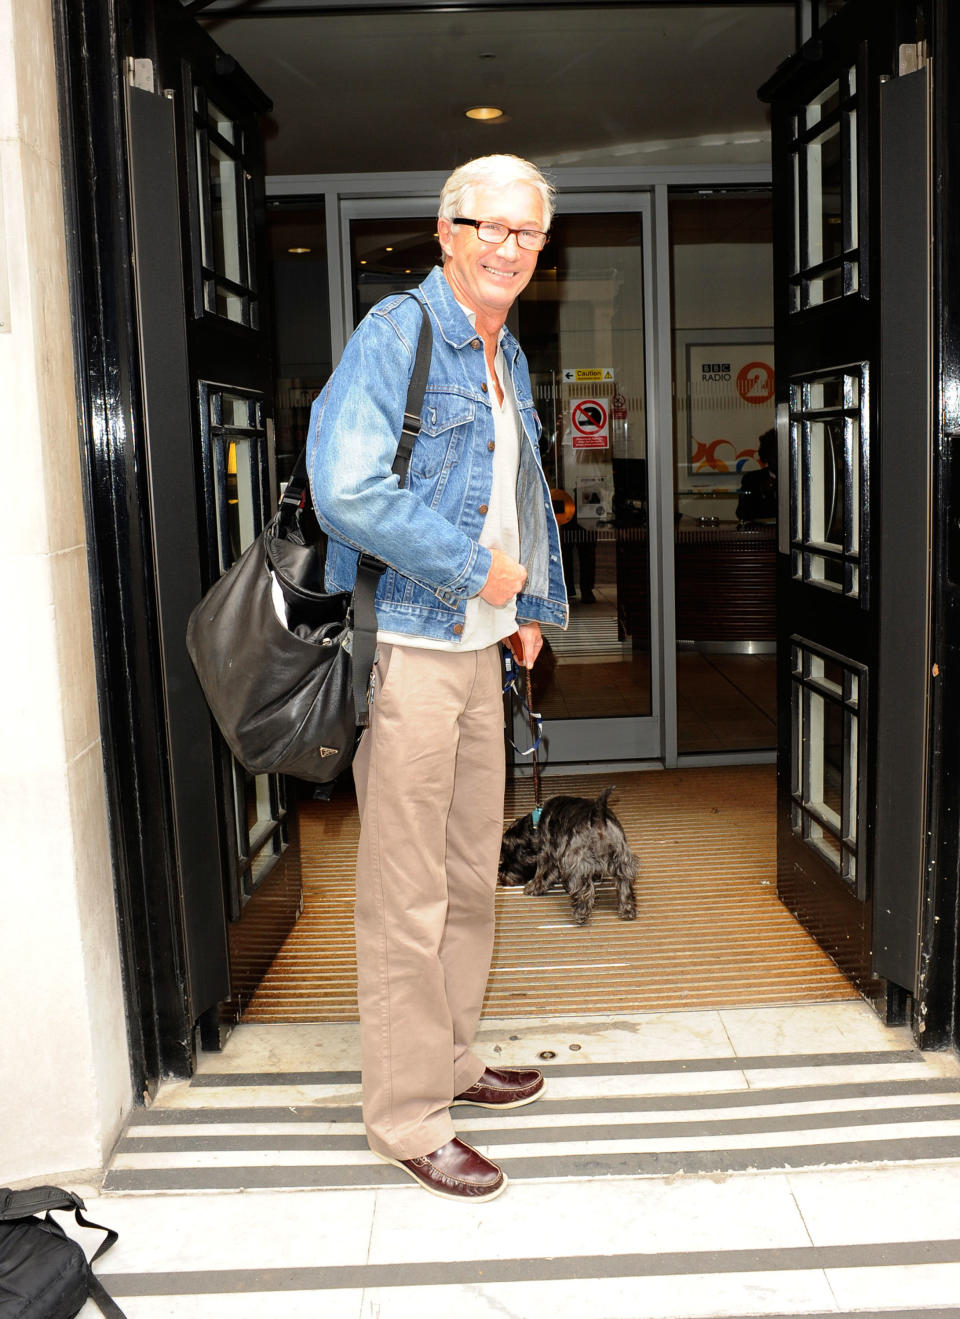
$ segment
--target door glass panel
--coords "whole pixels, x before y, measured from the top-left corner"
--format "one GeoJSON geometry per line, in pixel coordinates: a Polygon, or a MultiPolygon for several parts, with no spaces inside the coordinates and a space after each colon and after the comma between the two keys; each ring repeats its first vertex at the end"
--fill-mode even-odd
{"type": "Polygon", "coordinates": [[[792,824],[794,832],[819,854],[862,899],[865,876],[858,816],[863,760],[860,749],[867,732],[862,722],[859,697],[867,676],[863,667],[796,637],[792,644],[792,824]]]}
{"type": "MultiPolygon", "coordinates": [[[[563,565],[572,608],[569,630],[544,629],[548,644],[538,668],[538,710],[546,721],[586,719],[614,722],[651,713],[650,616],[643,264],[644,254],[641,215],[631,212],[555,216],[550,241],[508,321],[527,355],[536,407],[542,424],[541,456],[561,526],[563,565]]],[[[435,217],[350,221],[350,244],[355,314],[359,318],[384,295],[418,285],[439,259],[435,217]]],[[[614,758],[601,722],[594,751],[583,741],[583,757],[614,758]]]]}
{"type": "Polygon", "coordinates": [[[867,468],[867,365],[854,369],[829,373],[795,381],[791,387],[791,488],[793,492],[792,538],[793,575],[799,579],[864,601],[868,584],[861,561],[861,545],[867,542],[865,531],[868,508],[863,476],[867,468]]]}
{"type": "Polygon", "coordinates": [[[677,660],[678,748],[681,753],[766,749],[776,745],[776,534],[777,488],[772,337],[772,221],[769,195],[752,193],[702,195],[676,191],[669,202],[674,319],[675,530],[674,535],[677,660]]]}
{"type": "Polygon", "coordinates": [[[650,658],[651,630],[650,614],[643,248],[641,218],[635,213],[558,216],[534,277],[519,300],[519,338],[528,358],[537,409],[543,426],[541,453],[558,513],[565,580],[572,611],[568,631],[547,631],[556,666],[539,703],[545,719],[593,718],[610,719],[651,714],[650,658]]]}
{"type": "Polygon", "coordinates": [[[802,115],[791,118],[795,138],[792,143],[793,243],[788,303],[793,312],[857,292],[860,286],[859,197],[861,163],[857,137],[857,87],[855,69],[851,66],[806,106],[802,115]]]}
{"type": "Polygon", "coordinates": [[[810,144],[807,158],[808,190],[808,264],[813,266],[839,257],[843,248],[840,125],[835,123],[825,134],[810,144]]]}
{"type": "Polygon", "coordinates": [[[833,421],[810,424],[810,463],[806,494],[809,502],[807,513],[809,520],[809,540],[840,550],[843,542],[843,507],[842,500],[844,463],[842,422],[833,421]]]}
{"type": "Polygon", "coordinates": [[[276,382],[276,461],[279,482],[288,480],[297,457],[305,445],[311,405],[332,371],[326,222],[323,201],[314,204],[271,202],[267,213],[269,242],[272,254],[272,280],[274,299],[276,382]]]}
{"type": "Polygon", "coordinates": [[[355,325],[382,298],[418,285],[441,259],[435,217],[427,216],[405,219],[352,220],[350,229],[355,325]]]}
{"type": "Polygon", "coordinates": [[[194,88],[194,127],[197,182],[200,269],[195,273],[198,292],[197,313],[210,312],[236,322],[254,327],[260,323],[254,275],[253,222],[249,183],[251,172],[244,157],[244,135],[239,125],[207,98],[200,87],[194,88]]]}
{"type": "MultiPolygon", "coordinates": [[[[226,571],[260,533],[271,502],[267,481],[268,443],[262,395],[220,388],[207,382],[200,383],[203,484],[211,568],[214,574],[226,571]]],[[[230,899],[237,905],[234,916],[268,873],[286,843],[282,781],[275,775],[252,775],[231,758],[233,832],[237,861],[237,890],[230,899]]]]}

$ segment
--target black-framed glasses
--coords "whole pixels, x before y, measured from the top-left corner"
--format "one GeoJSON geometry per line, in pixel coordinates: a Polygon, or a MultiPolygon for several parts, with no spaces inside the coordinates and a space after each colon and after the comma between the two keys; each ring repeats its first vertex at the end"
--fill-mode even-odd
{"type": "Polygon", "coordinates": [[[463,217],[454,217],[450,223],[461,225],[468,225],[474,227],[480,240],[498,246],[507,240],[510,235],[515,235],[520,248],[532,251],[541,251],[548,241],[549,233],[533,229],[513,229],[499,222],[471,219],[463,217]]]}

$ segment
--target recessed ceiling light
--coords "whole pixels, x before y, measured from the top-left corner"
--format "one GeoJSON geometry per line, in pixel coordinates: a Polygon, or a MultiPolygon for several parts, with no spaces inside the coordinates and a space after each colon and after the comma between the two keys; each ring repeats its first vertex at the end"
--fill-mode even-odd
{"type": "Polygon", "coordinates": [[[395,249],[391,246],[386,246],[385,249],[386,252],[391,252],[395,249]]]}
{"type": "Polygon", "coordinates": [[[466,109],[465,113],[466,117],[476,120],[483,121],[492,121],[503,117],[504,112],[501,108],[492,106],[477,106],[466,109]]]}
{"type": "Polygon", "coordinates": [[[289,254],[306,254],[310,253],[312,249],[309,247],[300,246],[296,247],[291,247],[287,249],[289,254]]]}
{"type": "Polygon", "coordinates": [[[367,263],[366,259],[361,259],[359,264],[363,265],[367,264],[367,263]]]}

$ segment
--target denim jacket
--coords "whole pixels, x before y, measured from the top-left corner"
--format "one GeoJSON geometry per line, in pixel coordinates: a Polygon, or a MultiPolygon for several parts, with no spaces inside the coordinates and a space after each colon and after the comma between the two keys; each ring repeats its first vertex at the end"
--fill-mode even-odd
{"type": "MultiPolygon", "coordinates": [[[[307,458],[315,511],[328,536],[326,587],[333,592],[353,588],[359,550],[373,554],[388,565],[377,590],[376,607],[380,629],[457,643],[461,634],[466,600],[483,588],[491,565],[491,552],[478,543],[492,486],[494,427],[482,344],[438,267],[413,294],[428,308],[434,333],[431,363],[422,412],[422,428],[413,449],[406,483],[402,489],[392,471],[421,321],[412,297],[393,294],[375,306],[353,333],[340,362],[312,407],[307,458]]],[[[517,487],[521,559],[529,576],[517,600],[518,622],[540,621],[566,626],[568,613],[556,520],[538,449],[540,425],[534,406],[526,361],[514,337],[506,331],[501,345],[515,390],[523,430],[517,487]]]]}

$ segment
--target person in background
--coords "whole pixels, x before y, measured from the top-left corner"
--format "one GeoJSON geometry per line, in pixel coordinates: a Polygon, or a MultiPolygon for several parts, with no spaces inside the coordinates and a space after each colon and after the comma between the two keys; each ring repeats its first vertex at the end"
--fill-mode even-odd
{"type": "Polygon", "coordinates": [[[760,466],[758,470],[745,471],[742,478],[736,512],[737,520],[742,523],[776,521],[778,507],[777,484],[777,438],[775,429],[769,429],[758,438],[757,457],[760,466]]]}
{"type": "Polygon", "coordinates": [[[525,358],[504,320],[533,273],[552,218],[552,189],[535,165],[508,155],[469,161],[448,178],[440,199],[438,234],[444,262],[414,291],[385,298],[361,322],[312,412],[308,457],[316,513],[328,533],[327,590],[351,590],[359,551],[373,554],[389,565],[377,591],[378,645],[370,720],[354,768],[361,824],[357,864],[356,924],[364,1119],[370,1149],[436,1195],[473,1201],[493,1199],[507,1184],[501,1169],[455,1135],[450,1107],[468,1103],[500,1111],[531,1102],[544,1092],[539,1070],[488,1067],[472,1049],[492,955],[498,859],[503,826],[504,758],[501,643],[512,636],[530,667],[542,645],[541,623],[566,625],[568,615],[557,526],[538,451],[540,432],[525,358]],[[419,434],[403,488],[391,472],[421,323],[421,307],[432,323],[433,348],[419,434]]]}

